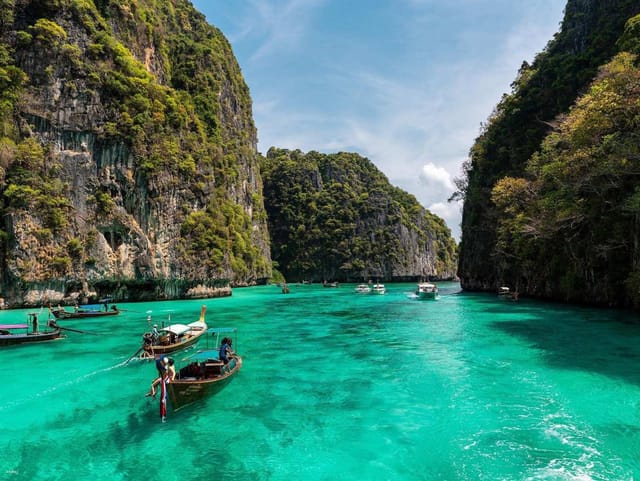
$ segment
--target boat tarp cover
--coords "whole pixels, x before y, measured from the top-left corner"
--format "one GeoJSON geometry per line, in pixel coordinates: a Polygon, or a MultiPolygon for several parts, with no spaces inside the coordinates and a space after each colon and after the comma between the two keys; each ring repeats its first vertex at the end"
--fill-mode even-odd
{"type": "Polygon", "coordinates": [[[6,330],[13,329],[26,329],[30,326],[27,324],[0,324],[0,329],[6,330]]]}
{"type": "Polygon", "coordinates": [[[210,350],[206,350],[198,351],[190,355],[183,359],[183,361],[204,361],[208,359],[212,359],[219,360],[219,349],[212,349],[210,350]]]}
{"type": "Polygon", "coordinates": [[[214,335],[220,333],[233,333],[237,331],[237,328],[231,327],[212,327],[214,328],[210,328],[207,330],[207,334],[214,335]]]}
{"type": "Polygon", "coordinates": [[[165,327],[160,330],[160,333],[164,331],[173,333],[177,335],[180,335],[190,330],[190,327],[186,325],[182,324],[172,324],[172,325],[165,327]]]}

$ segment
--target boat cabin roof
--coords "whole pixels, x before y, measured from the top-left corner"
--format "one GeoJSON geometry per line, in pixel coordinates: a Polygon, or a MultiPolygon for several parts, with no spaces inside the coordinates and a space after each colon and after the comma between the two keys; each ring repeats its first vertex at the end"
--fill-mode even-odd
{"type": "Polygon", "coordinates": [[[172,325],[161,328],[159,332],[163,332],[163,331],[172,333],[178,335],[184,334],[186,332],[190,330],[190,327],[186,325],[182,324],[172,324],[172,325]]]}
{"type": "Polygon", "coordinates": [[[26,329],[30,326],[27,324],[0,324],[0,329],[4,330],[15,329],[26,329]]]}
{"type": "Polygon", "coordinates": [[[219,333],[233,333],[237,332],[237,328],[229,327],[212,327],[207,330],[207,334],[213,335],[219,333]]]}
{"type": "Polygon", "coordinates": [[[206,350],[201,350],[191,354],[180,360],[183,362],[202,362],[210,359],[219,360],[219,349],[208,349],[206,350]]]}

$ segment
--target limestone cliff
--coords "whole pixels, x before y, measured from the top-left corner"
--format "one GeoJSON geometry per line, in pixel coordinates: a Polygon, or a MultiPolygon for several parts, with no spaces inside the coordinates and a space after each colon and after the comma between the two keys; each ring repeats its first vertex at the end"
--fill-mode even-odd
{"type": "Polygon", "coordinates": [[[623,77],[634,70],[629,61],[620,59],[608,64],[621,49],[620,41],[628,20],[640,12],[640,4],[631,0],[613,0],[606,2],[590,0],[568,0],[560,31],[530,65],[525,62],[512,85],[514,90],[504,97],[492,114],[472,148],[466,169],[459,274],[463,288],[470,290],[493,290],[506,284],[526,295],[561,300],[616,306],[638,305],[637,242],[632,196],[637,180],[636,154],[628,153],[637,149],[636,126],[630,129],[620,111],[629,117],[627,101],[636,103],[635,95],[617,87],[623,77]],[[621,172],[620,166],[629,168],[631,172],[621,172]]]}
{"type": "Polygon", "coordinates": [[[457,258],[456,245],[444,221],[421,207],[413,196],[391,185],[386,177],[367,159],[353,153],[324,154],[271,148],[264,160],[262,171],[265,184],[265,200],[272,240],[272,257],[278,263],[279,269],[289,281],[343,281],[360,282],[368,280],[393,281],[413,281],[421,279],[454,279],[457,258]]]}
{"type": "Polygon", "coordinates": [[[3,0],[0,21],[0,183],[3,220],[1,258],[2,296],[12,305],[35,304],[81,294],[116,295],[126,299],[186,296],[190,288],[254,284],[270,276],[271,266],[268,235],[249,92],[226,38],[185,0],[162,2],[151,0],[3,0]]]}

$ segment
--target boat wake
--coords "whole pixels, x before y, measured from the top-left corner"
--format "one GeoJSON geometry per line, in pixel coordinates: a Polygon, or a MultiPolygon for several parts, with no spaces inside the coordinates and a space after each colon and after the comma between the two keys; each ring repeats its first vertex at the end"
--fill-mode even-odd
{"type": "Polygon", "coordinates": [[[95,370],[81,375],[72,379],[69,379],[59,384],[46,388],[43,390],[32,394],[28,397],[7,402],[0,405],[0,412],[25,404],[33,400],[48,396],[58,391],[81,383],[98,375],[115,370],[116,369],[123,366],[124,363],[121,363],[95,370]]]}

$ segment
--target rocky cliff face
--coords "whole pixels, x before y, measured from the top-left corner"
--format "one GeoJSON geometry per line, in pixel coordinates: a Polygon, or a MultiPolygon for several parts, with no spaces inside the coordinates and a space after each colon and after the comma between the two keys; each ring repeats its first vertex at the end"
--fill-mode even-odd
{"type": "MultiPolygon", "coordinates": [[[[640,11],[638,2],[623,0],[600,2],[589,0],[568,0],[561,30],[531,65],[524,64],[514,84],[513,93],[505,96],[492,115],[486,127],[471,149],[467,171],[458,275],[464,289],[496,291],[499,285],[509,285],[523,293],[541,297],[589,302],[595,300],[589,293],[594,291],[607,293],[596,300],[602,304],[617,304],[622,300],[608,286],[599,285],[593,271],[570,280],[562,280],[567,262],[581,262],[567,255],[557,259],[557,266],[550,270],[549,250],[546,258],[539,245],[520,258],[514,254],[516,249],[522,249],[522,245],[510,245],[509,233],[500,227],[501,215],[492,199],[492,190],[501,179],[507,176],[514,178],[530,178],[525,169],[533,154],[540,149],[544,138],[558,128],[564,116],[597,75],[598,68],[610,60],[618,50],[618,41],[624,30],[625,22],[640,11]],[[576,295],[578,286],[582,287],[576,295]]],[[[584,235],[575,238],[568,243],[582,242],[584,235]]],[[[519,232],[524,232],[525,226],[521,226],[519,232]]]]}
{"type": "Polygon", "coordinates": [[[13,305],[31,304],[93,293],[97,295],[141,296],[140,283],[146,283],[148,297],[181,297],[193,286],[250,285],[270,276],[269,241],[249,93],[227,41],[185,0],[167,2],[139,1],[4,0],[0,28],[2,127],[0,142],[4,225],[1,257],[2,295],[13,305]]]}
{"type": "Polygon", "coordinates": [[[264,162],[262,170],[265,181],[265,201],[272,238],[272,255],[287,281],[341,281],[360,282],[368,280],[413,281],[423,278],[453,279],[456,267],[456,246],[449,230],[441,219],[422,208],[413,196],[390,185],[385,176],[367,159],[351,153],[325,154],[314,152],[307,153],[271,148],[264,162]]]}

